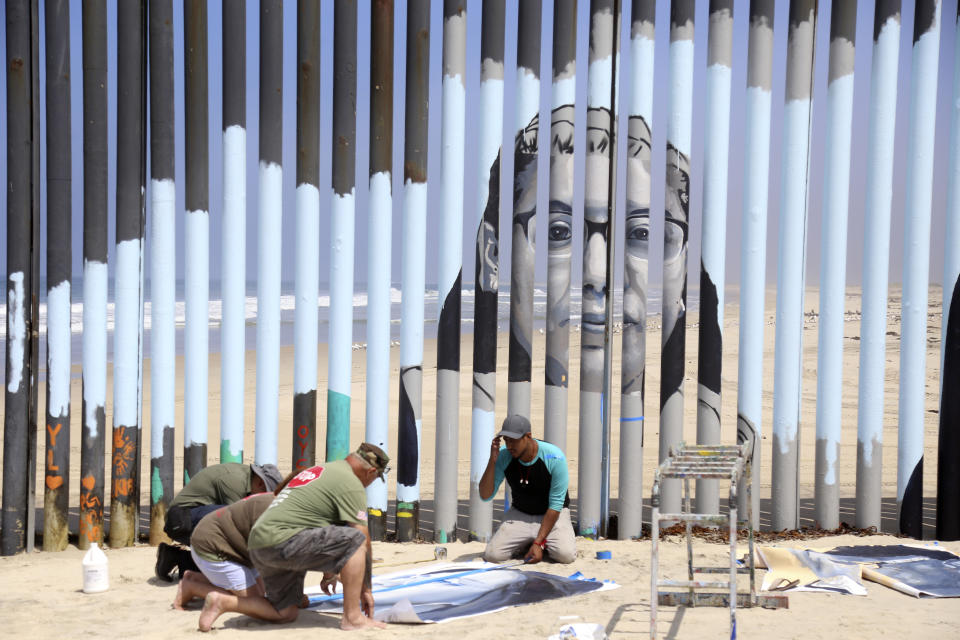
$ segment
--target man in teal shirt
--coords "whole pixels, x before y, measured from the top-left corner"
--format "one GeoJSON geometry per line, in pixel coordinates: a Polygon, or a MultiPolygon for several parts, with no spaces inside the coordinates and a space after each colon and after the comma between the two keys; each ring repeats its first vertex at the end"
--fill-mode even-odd
{"type": "Polygon", "coordinates": [[[510,487],[512,503],[505,515],[503,523],[489,542],[484,553],[484,559],[493,562],[520,557],[531,563],[539,562],[545,555],[555,562],[570,563],[576,558],[575,537],[570,517],[569,506],[567,462],[562,450],[549,443],[532,439],[529,419],[517,414],[506,417],[501,430],[492,441],[489,461],[479,484],[479,496],[486,501],[492,500],[505,477],[510,487]],[[507,446],[500,447],[501,437],[507,446]]]}
{"type": "Polygon", "coordinates": [[[367,523],[367,503],[365,487],[388,471],[389,456],[378,447],[364,443],[344,460],[325,463],[303,470],[291,480],[254,524],[247,539],[250,557],[265,585],[266,597],[246,596],[215,592],[207,595],[199,623],[200,631],[207,631],[223,612],[234,611],[271,622],[291,622],[296,619],[303,599],[304,578],[308,570],[323,572],[322,588],[329,593],[339,579],[343,585],[343,616],[340,628],[353,629],[384,626],[373,620],[372,569],[371,543],[367,523]]]}

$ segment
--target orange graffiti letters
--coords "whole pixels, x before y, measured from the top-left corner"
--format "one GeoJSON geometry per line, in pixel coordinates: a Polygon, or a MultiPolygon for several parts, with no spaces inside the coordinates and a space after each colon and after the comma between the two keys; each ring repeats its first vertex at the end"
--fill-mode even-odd
{"type": "Polygon", "coordinates": [[[56,447],[56,438],[58,434],[61,429],[62,424],[57,422],[55,428],[52,428],[48,423],[47,430],[50,442],[49,445],[51,447],[56,447]]]}
{"type": "Polygon", "coordinates": [[[134,482],[133,478],[118,478],[113,480],[113,495],[115,496],[124,497],[129,496],[133,489],[134,482]]]}

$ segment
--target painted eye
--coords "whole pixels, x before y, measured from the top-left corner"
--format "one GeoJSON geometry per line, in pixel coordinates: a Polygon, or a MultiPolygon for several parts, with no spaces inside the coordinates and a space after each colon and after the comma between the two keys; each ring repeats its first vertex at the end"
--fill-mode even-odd
{"type": "Polygon", "coordinates": [[[642,254],[645,258],[648,247],[649,239],[649,210],[645,208],[639,208],[630,212],[626,219],[626,227],[625,231],[626,247],[633,255],[642,254]]]}
{"type": "Polygon", "coordinates": [[[564,249],[570,245],[572,241],[572,216],[569,210],[569,205],[557,202],[551,202],[548,232],[548,241],[549,247],[553,250],[559,250],[564,249]]]}
{"type": "Polygon", "coordinates": [[[571,229],[569,224],[558,220],[551,222],[549,230],[549,240],[552,242],[563,242],[571,239],[572,235],[571,229]]]}

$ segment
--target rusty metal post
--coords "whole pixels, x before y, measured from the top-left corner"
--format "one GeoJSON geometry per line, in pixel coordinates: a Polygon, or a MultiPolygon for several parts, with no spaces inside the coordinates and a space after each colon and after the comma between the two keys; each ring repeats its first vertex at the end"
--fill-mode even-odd
{"type": "Polygon", "coordinates": [[[319,146],[320,107],[320,4],[309,0],[299,0],[297,6],[297,107],[296,226],[295,254],[296,260],[294,340],[294,379],[292,453],[292,467],[298,471],[314,465],[316,453],[317,409],[316,405],[317,381],[319,266],[317,251],[320,241],[319,146]]]}
{"type": "Polygon", "coordinates": [[[176,276],[175,209],[175,101],[172,0],[150,0],[149,11],[151,202],[151,396],[151,502],[150,543],[155,545],[166,539],[163,530],[167,510],[174,496],[174,452],[176,365],[175,350],[175,280],[176,276]]]}
{"type": "Polygon", "coordinates": [[[104,0],[93,0],[82,5],[83,59],[83,143],[84,171],[83,248],[84,258],[83,281],[83,393],[80,489],[79,549],[86,549],[93,543],[103,543],[103,529],[106,380],[107,354],[108,250],[108,211],[107,188],[108,162],[106,6],[104,0]]]}
{"type": "Polygon", "coordinates": [[[259,192],[257,234],[257,270],[256,383],[255,462],[259,464],[276,464],[278,460],[278,414],[282,237],[282,218],[283,214],[282,119],[283,3],[279,0],[263,0],[260,4],[259,147],[259,192]]]}
{"type": "Polygon", "coordinates": [[[110,547],[130,546],[136,542],[138,532],[140,487],[139,462],[141,427],[143,287],[143,250],[145,217],[146,105],[145,69],[146,59],[146,2],[141,0],[118,3],[117,16],[118,44],[116,244],[113,392],[112,465],[110,547]]]}
{"type": "MultiPolygon", "coordinates": [[[[369,167],[368,284],[366,431],[366,441],[388,450],[389,430],[391,299],[391,259],[393,216],[392,180],[393,140],[394,0],[377,0],[372,3],[371,30],[370,119],[369,167]]],[[[368,509],[368,524],[372,540],[385,539],[388,504],[388,488],[385,479],[378,479],[367,487],[368,509]]]]}
{"type": "Polygon", "coordinates": [[[184,43],[185,129],[185,231],[184,263],[185,285],[184,374],[184,485],[207,464],[207,435],[209,359],[209,238],[208,68],[207,0],[184,0],[185,39],[184,43]]]}
{"type": "Polygon", "coordinates": [[[220,463],[243,461],[245,414],[244,408],[246,300],[246,227],[247,220],[246,183],[247,136],[246,127],[246,0],[233,0],[223,4],[222,35],[223,87],[222,91],[223,127],[223,194],[221,295],[222,299],[221,360],[220,463]]]}
{"type": "Polygon", "coordinates": [[[0,555],[11,555],[25,550],[32,551],[34,542],[35,463],[36,451],[37,403],[36,379],[38,364],[39,319],[38,308],[40,224],[39,136],[38,3],[21,0],[8,3],[6,7],[7,41],[7,165],[8,169],[7,228],[7,330],[2,513],[0,517],[0,555]]]}
{"type": "Polygon", "coordinates": [[[46,446],[43,551],[61,551],[68,545],[69,460],[70,448],[71,304],[72,248],[71,110],[70,21],[68,0],[49,0],[45,3],[47,162],[47,372],[45,436],[46,446]]]}
{"type": "Polygon", "coordinates": [[[410,0],[408,4],[406,50],[405,131],[402,281],[402,290],[408,292],[402,299],[398,442],[397,453],[397,541],[402,542],[416,540],[419,530],[420,482],[420,442],[422,410],[422,387],[427,189],[430,22],[430,0],[410,0]]]}

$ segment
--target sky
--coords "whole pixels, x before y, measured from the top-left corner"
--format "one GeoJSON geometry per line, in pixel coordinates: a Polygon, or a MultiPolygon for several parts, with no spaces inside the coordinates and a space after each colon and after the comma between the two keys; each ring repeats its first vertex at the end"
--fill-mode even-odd
{"type": "MultiPolygon", "coordinates": [[[[864,210],[874,3],[860,1],[858,16],[847,263],[847,285],[859,285],[862,278],[862,235],[868,213],[864,210]]],[[[932,283],[942,282],[950,152],[949,147],[953,93],[956,0],[944,0],[942,8],[929,276],[932,283]]],[[[735,0],[725,282],[736,287],[739,280],[741,214],[744,174],[745,97],[749,0],[735,0]]],[[[650,286],[659,290],[661,278],[666,129],[669,108],[669,0],[657,1],[652,160],[650,286]]],[[[806,285],[817,286],[824,177],[830,2],[819,3],[813,113],[806,285]]],[[[296,3],[284,5],[283,174],[283,288],[292,292],[294,278],[296,99],[296,3]]],[[[211,295],[215,297],[221,275],[222,162],[221,31],[220,2],[209,2],[210,263],[211,295]]],[[[477,212],[478,169],[476,162],[479,95],[480,1],[468,0],[466,123],[463,259],[465,283],[472,283],[477,212]]],[[[902,281],[913,18],[913,2],[903,2],[890,256],[890,284],[902,281]]],[[[357,174],[355,280],[358,291],[365,288],[367,265],[370,19],[368,1],[358,3],[357,174]]],[[[705,85],[708,1],[697,1],[691,167],[690,288],[696,290],[699,263],[705,129],[705,85]]],[[[255,289],[257,256],[259,2],[249,0],[247,10],[247,282],[255,289]]],[[[776,8],[766,276],[768,286],[775,286],[788,6],[787,0],[778,0],[776,8]]],[[[321,238],[317,251],[322,289],[329,277],[328,241],[332,138],[333,2],[323,2],[321,20],[320,192],[321,196],[321,238]]],[[[428,221],[427,246],[436,246],[441,208],[440,163],[442,0],[432,1],[428,221]]],[[[401,237],[406,1],[397,0],[395,14],[394,143],[392,280],[398,288],[401,280],[401,237]]],[[[73,205],[73,273],[82,274],[82,69],[80,4],[71,2],[73,205]]],[[[178,278],[183,278],[184,178],[183,3],[174,0],[178,278]]],[[[116,0],[108,0],[108,73],[110,268],[114,266],[116,90],[116,0]]],[[[506,0],[504,140],[510,150],[516,126],[514,100],[517,0],[506,0]]],[[[553,4],[543,2],[541,48],[541,140],[549,139],[553,4]]],[[[577,149],[583,149],[586,97],[589,1],[578,2],[577,149]]],[[[545,284],[549,150],[541,147],[537,226],[536,282],[545,284]]],[[[512,153],[503,159],[501,194],[501,282],[508,282],[512,204],[512,153]]],[[[617,265],[621,265],[625,171],[621,144],[618,182],[617,265]]],[[[579,153],[575,169],[574,207],[582,207],[583,154],[579,153]]],[[[630,58],[620,56],[621,105],[629,90],[630,58]]],[[[628,53],[630,1],[624,1],[620,40],[628,53]]],[[[574,261],[581,255],[582,215],[574,214],[574,261]]],[[[437,283],[437,254],[427,252],[427,286],[437,283]]],[[[45,126],[41,122],[41,181],[45,181],[45,126]]],[[[0,229],[0,260],[6,261],[5,224],[0,229]]],[[[0,147],[6,148],[6,116],[0,118],[0,147]]],[[[41,116],[44,112],[44,64],[40,62],[41,116]]],[[[6,68],[0,64],[0,94],[6,97],[6,68]]],[[[616,267],[617,288],[622,286],[622,266],[616,267]]],[[[1,190],[0,207],[6,213],[6,190],[1,190]]],[[[146,263],[149,267],[149,206],[146,263]]],[[[2,162],[0,177],[6,180],[6,162],[2,162]]],[[[5,50],[5,32],[0,32],[0,46],[5,50]]],[[[81,299],[82,291],[75,287],[74,301],[81,299]]],[[[580,268],[571,270],[577,285],[580,268]]],[[[46,202],[41,194],[44,226],[46,202]]]]}

